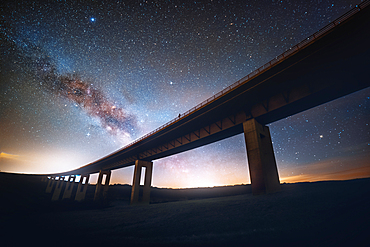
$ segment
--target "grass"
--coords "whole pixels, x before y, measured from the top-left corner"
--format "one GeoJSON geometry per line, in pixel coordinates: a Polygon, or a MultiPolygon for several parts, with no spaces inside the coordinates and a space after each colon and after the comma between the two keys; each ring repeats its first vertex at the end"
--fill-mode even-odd
{"type": "Polygon", "coordinates": [[[110,202],[108,206],[99,208],[92,206],[91,202],[75,208],[73,202],[59,202],[52,204],[43,199],[35,204],[45,203],[42,210],[29,210],[26,205],[7,211],[1,218],[5,242],[3,246],[22,246],[22,241],[36,239],[40,244],[61,246],[70,243],[77,244],[115,246],[308,246],[342,246],[346,244],[352,246],[366,246],[364,241],[368,241],[370,213],[370,179],[360,179],[356,180],[307,183],[282,184],[280,192],[261,196],[254,196],[249,192],[250,186],[232,187],[220,188],[176,191],[180,193],[176,197],[173,190],[153,189],[152,201],[150,205],[130,206],[126,195],[130,188],[126,186],[115,186],[110,195],[110,202]],[[22,237],[12,239],[8,237],[15,234],[22,237]],[[225,196],[226,191],[230,191],[230,196],[225,196]]]}

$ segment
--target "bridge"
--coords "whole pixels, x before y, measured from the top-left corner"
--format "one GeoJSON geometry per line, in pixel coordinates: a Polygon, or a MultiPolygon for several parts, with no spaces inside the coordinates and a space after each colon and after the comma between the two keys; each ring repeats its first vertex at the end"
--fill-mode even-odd
{"type": "Polygon", "coordinates": [[[222,91],[169,122],[119,150],[96,161],[74,170],[62,173],[45,175],[43,180],[48,182],[46,192],[52,194],[52,200],[71,198],[76,177],[81,176],[74,197],[78,201],[84,201],[90,174],[99,173],[94,200],[101,200],[106,195],[112,170],[135,165],[131,199],[131,203],[149,203],[153,161],[165,157],[205,145],[242,133],[245,138],[253,195],[276,192],[280,189],[280,184],[269,128],[265,125],[314,107],[370,86],[370,81],[367,71],[370,67],[370,1],[365,1],[301,42],[222,91]],[[145,166],[145,178],[142,196],[139,196],[141,174],[145,166]]]}

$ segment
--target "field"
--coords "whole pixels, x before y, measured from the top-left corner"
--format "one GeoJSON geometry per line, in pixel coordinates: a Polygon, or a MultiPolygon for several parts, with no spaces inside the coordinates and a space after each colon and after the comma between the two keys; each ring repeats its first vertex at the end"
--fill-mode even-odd
{"type": "MultiPolygon", "coordinates": [[[[52,203],[49,195],[44,193],[46,184],[41,183],[39,177],[0,174],[1,224],[1,246],[20,246],[26,245],[51,246],[64,246],[80,244],[91,246],[298,246],[367,246],[370,240],[369,234],[370,228],[370,178],[344,181],[335,181],[308,183],[282,184],[280,192],[261,196],[252,196],[249,185],[196,189],[175,190],[152,188],[151,205],[129,206],[130,185],[115,185],[110,187],[107,205],[97,205],[90,201],[80,203],[64,201],[52,203]]],[[[92,185],[88,192],[90,197],[94,190],[92,185]]]]}

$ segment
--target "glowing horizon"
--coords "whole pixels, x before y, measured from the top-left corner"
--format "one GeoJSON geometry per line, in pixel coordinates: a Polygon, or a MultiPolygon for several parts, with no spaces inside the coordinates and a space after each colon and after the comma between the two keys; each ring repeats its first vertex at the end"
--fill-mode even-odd
{"type": "MultiPolygon", "coordinates": [[[[306,182],[329,181],[337,181],[357,179],[370,177],[370,155],[364,155],[354,158],[349,157],[345,158],[341,157],[337,159],[329,159],[314,163],[306,164],[295,168],[288,171],[283,168],[278,168],[280,183],[293,183],[306,182]],[[356,163],[352,163],[355,159],[356,163]]],[[[158,177],[155,172],[156,162],[154,160],[154,165],[153,180],[158,182],[152,183],[152,187],[177,189],[196,188],[203,188],[240,185],[245,184],[250,184],[248,166],[246,160],[246,169],[243,177],[236,177],[232,174],[234,178],[221,178],[223,177],[212,173],[202,179],[197,179],[193,176],[183,176],[182,180],[175,182],[171,180],[169,181],[158,181],[158,177]]],[[[112,170],[110,185],[119,184],[127,184],[132,185],[132,181],[134,166],[112,170]],[[122,177],[121,173],[124,169],[126,172],[126,176],[122,177]]],[[[14,161],[23,160],[19,155],[8,154],[3,152],[0,155],[0,161],[3,159],[8,159],[14,161]]],[[[95,173],[90,176],[89,184],[96,184],[98,176],[99,174],[95,173]]],[[[24,174],[42,175],[47,173],[27,173],[18,171],[16,172],[2,170],[1,172],[24,174]]],[[[182,174],[186,174],[190,171],[182,170],[182,174]]]]}

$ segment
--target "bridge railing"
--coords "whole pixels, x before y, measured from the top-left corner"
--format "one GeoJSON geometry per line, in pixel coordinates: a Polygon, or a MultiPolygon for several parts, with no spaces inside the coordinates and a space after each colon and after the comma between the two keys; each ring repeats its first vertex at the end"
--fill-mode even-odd
{"type": "Polygon", "coordinates": [[[154,134],[160,131],[170,125],[184,118],[221,97],[234,89],[242,84],[246,83],[253,78],[261,74],[272,67],[294,54],[303,48],[307,46],[322,36],[328,33],[335,27],[342,22],[346,20],[367,6],[370,5],[370,1],[367,0],[358,5],[341,16],[321,29],[299,43],[260,67],[252,72],[216,94],[209,98],[182,114],[161,126],[139,138],[135,140],[121,149],[122,150],[129,147],[154,134]]]}

